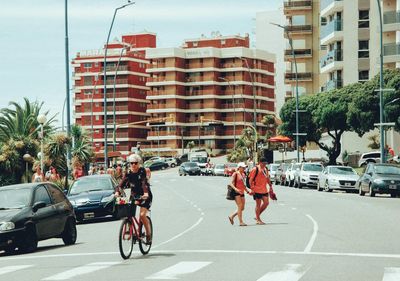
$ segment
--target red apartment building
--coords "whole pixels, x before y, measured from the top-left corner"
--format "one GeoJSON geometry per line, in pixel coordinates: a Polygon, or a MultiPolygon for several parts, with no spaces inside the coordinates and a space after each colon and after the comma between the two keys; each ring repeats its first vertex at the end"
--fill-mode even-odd
{"type": "Polygon", "coordinates": [[[274,66],[275,56],[265,51],[249,49],[249,36],[222,36],[218,34],[210,39],[204,37],[191,40],[186,40],[181,48],[168,48],[148,49],[145,57],[151,61],[147,71],[150,76],[146,85],[150,88],[147,98],[149,102],[147,112],[154,118],[174,116],[174,121],[151,127],[147,139],[152,142],[151,147],[145,147],[154,151],[160,150],[169,155],[172,151],[180,153],[189,141],[194,141],[197,146],[211,148],[216,152],[233,147],[235,133],[238,140],[243,129],[253,124],[253,90],[255,91],[256,103],[257,129],[259,134],[264,134],[267,128],[261,123],[263,116],[275,113],[275,84],[274,80],[275,72],[274,66]],[[224,126],[219,127],[209,126],[211,120],[223,121],[224,126]]]}
{"type": "MultiPolygon", "coordinates": [[[[146,141],[148,130],[145,122],[138,123],[147,119],[151,115],[146,112],[148,102],[146,98],[149,88],[145,85],[149,74],[145,73],[149,62],[145,57],[147,50],[156,47],[156,35],[151,33],[137,33],[123,36],[121,42],[112,42],[108,45],[106,73],[107,95],[107,113],[108,133],[107,140],[109,152],[118,151],[123,155],[127,155],[132,147],[136,147],[137,143],[146,141]],[[114,142],[114,129],[116,129],[116,141],[114,142]],[[134,122],[139,124],[121,125],[134,122]]],[[[101,152],[104,148],[104,79],[103,75],[104,67],[104,49],[79,52],[72,62],[74,86],[74,113],[75,123],[80,125],[88,131],[96,151],[101,152]]]]}

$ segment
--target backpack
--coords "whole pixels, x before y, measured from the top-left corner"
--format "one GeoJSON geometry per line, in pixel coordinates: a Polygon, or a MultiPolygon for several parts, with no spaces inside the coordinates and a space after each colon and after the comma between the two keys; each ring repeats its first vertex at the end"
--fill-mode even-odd
{"type": "MultiPolygon", "coordinates": [[[[250,177],[250,175],[251,171],[249,171],[248,175],[246,177],[246,184],[247,188],[251,188],[250,177]]],[[[258,168],[256,165],[255,169],[256,167],[255,177],[254,175],[253,184],[258,174],[258,168]]]]}

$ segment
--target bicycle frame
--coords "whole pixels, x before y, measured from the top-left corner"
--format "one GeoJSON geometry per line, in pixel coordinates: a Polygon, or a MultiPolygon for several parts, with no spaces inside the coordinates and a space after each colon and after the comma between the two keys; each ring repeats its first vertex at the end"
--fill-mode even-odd
{"type": "MultiPolygon", "coordinates": [[[[141,226],[142,223],[140,219],[139,219],[134,216],[129,216],[131,217],[127,217],[130,221],[131,223],[129,229],[129,237],[132,237],[133,233],[135,235],[136,239],[140,239],[141,238],[140,235],[139,230],[141,226]]],[[[125,233],[123,238],[125,239],[125,235],[127,234],[126,227],[126,225],[124,225],[124,230],[123,228],[124,233],[125,233]]]]}

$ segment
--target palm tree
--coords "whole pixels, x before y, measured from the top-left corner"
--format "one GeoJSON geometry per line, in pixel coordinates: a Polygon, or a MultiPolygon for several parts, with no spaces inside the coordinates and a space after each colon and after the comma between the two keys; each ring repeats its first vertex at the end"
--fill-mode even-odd
{"type": "Polygon", "coordinates": [[[78,165],[82,166],[93,161],[94,155],[94,151],[88,136],[88,133],[80,126],[76,124],[71,126],[72,146],[71,152],[72,156],[72,165],[78,165]]]}
{"type": "MultiPolygon", "coordinates": [[[[21,182],[23,176],[25,171],[25,163],[22,156],[27,153],[33,156],[37,155],[39,149],[38,134],[40,127],[37,119],[42,109],[43,103],[35,102],[31,102],[26,97],[22,106],[15,102],[10,102],[10,106],[14,108],[5,108],[0,110],[0,174],[7,176],[0,179],[0,185],[21,182]]],[[[54,122],[54,115],[44,126],[45,135],[47,135],[53,131],[52,123],[54,122]]],[[[48,111],[43,114],[48,115],[48,111]]]]}

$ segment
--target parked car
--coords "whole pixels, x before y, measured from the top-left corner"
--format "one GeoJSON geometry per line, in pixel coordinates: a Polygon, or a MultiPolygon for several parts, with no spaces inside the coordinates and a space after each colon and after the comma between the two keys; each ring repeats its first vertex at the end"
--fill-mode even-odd
{"type": "Polygon", "coordinates": [[[229,163],[225,164],[224,173],[224,177],[225,175],[227,177],[232,176],[232,174],[236,171],[237,167],[238,164],[236,163],[229,163]]]}
{"type": "Polygon", "coordinates": [[[291,163],[291,164],[286,172],[285,181],[285,185],[292,186],[294,186],[295,179],[295,175],[300,169],[301,163],[291,163]]]}
{"type": "Polygon", "coordinates": [[[280,165],[278,164],[272,164],[268,165],[268,166],[270,177],[271,182],[274,183],[276,182],[276,173],[280,165]]]}
{"type": "Polygon", "coordinates": [[[285,163],[281,163],[276,172],[275,179],[275,183],[278,184],[283,185],[285,182],[286,170],[288,169],[289,165],[290,164],[285,163]]]}
{"type": "Polygon", "coordinates": [[[380,153],[379,151],[374,151],[376,152],[370,152],[362,154],[358,162],[358,167],[364,167],[369,163],[379,163],[381,162],[380,153]]]}
{"type": "Polygon", "coordinates": [[[352,192],[357,191],[356,186],[357,180],[358,182],[359,177],[357,173],[353,168],[344,166],[328,166],[320,173],[319,177],[317,189],[319,191],[326,190],[324,191],[330,192],[333,190],[343,190],[347,192],[352,192]]]}
{"type": "Polygon", "coordinates": [[[317,187],[319,174],[322,172],[323,168],[322,164],[318,163],[301,163],[299,170],[295,172],[295,181],[294,185],[299,188],[302,188],[303,186],[316,187],[317,187]]]}
{"type": "Polygon", "coordinates": [[[85,176],[80,178],[73,183],[67,195],[73,206],[76,215],[77,221],[82,221],[85,219],[92,219],[98,217],[102,217],[110,215],[116,218],[115,207],[114,209],[115,202],[114,191],[117,184],[111,175],[105,174],[99,175],[85,176]]]}
{"type": "Polygon", "coordinates": [[[385,164],[369,163],[366,168],[364,174],[360,177],[358,186],[359,190],[359,195],[363,196],[367,192],[372,198],[377,194],[390,194],[392,198],[400,195],[400,166],[395,164],[385,164]]]}
{"type": "Polygon", "coordinates": [[[162,157],[153,157],[147,160],[148,161],[155,162],[159,161],[161,162],[165,162],[166,160],[166,158],[162,157]]]}
{"type": "Polygon", "coordinates": [[[185,162],[180,165],[178,172],[180,176],[185,175],[183,176],[190,175],[199,175],[201,174],[201,170],[197,162],[185,162]]]}
{"type": "Polygon", "coordinates": [[[224,172],[225,166],[224,164],[216,164],[213,168],[213,172],[212,172],[214,176],[224,176],[224,172]]]}
{"type": "Polygon", "coordinates": [[[61,190],[51,183],[31,183],[6,186],[0,187],[0,249],[8,253],[12,253],[17,247],[20,252],[32,252],[36,250],[39,241],[51,238],[62,238],[65,245],[75,244],[77,237],[76,223],[73,206],[61,190]]]}
{"type": "Polygon", "coordinates": [[[172,157],[168,157],[167,159],[166,157],[164,161],[172,168],[176,167],[178,165],[177,160],[177,159],[172,157]]]}
{"type": "Polygon", "coordinates": [[[167,163],[163,161],[159,161],[147,162],[146,160],[146,163],[144,165],[145,168],[149,168],[151,171],[158,170],[163,170],[170,167],[169,166],[168,163],[167,163]]]}

